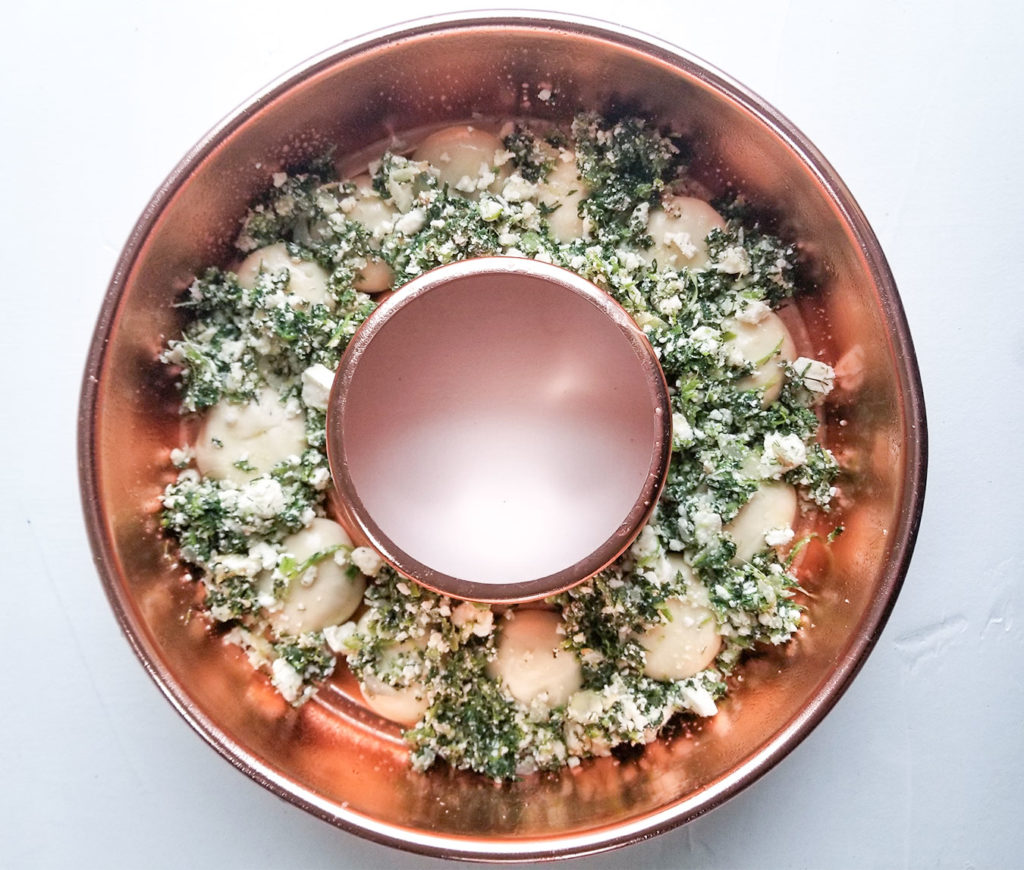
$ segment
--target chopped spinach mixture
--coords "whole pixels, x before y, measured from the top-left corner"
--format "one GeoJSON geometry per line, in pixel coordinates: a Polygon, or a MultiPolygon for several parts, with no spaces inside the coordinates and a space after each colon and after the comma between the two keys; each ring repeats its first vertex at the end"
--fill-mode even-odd
{"type": "Polygon", "coordinates": [[[241,258],[235,271],[213,267],[197,278],[179,303],[188,313],[187,327],[162,355],[180,379],[183,414],[203,414],[203,435],[171,453],[179,475],[163,494],[163,525],[204,587],[207,614],[293,704],[307,700],[343,656],[373,709],[403,724],[415,768],[426,769],[438,760],[500,780],[558,768],[624,745],[649,743],[675,715],[712,716],[745,649],[788,641],[802,621],[788,560],[797,546],[792,527],[802,511],[829,509],[838,465],[817,439],[817,405],[831,388],[833,373],[827,363],[797,356],[774,310],[794,293],[794,249],[743,218],[742,202],[723,203],[716,214],[686,172],[684,143],[634,118],[616,122],[584,114],[564,130],[516,122],[496,134],[458,127],[433,163],[413,152],[383,154],[359,179],[338,179],[330,160],[274,177],[272,189],[248,211],[237,242],[241,258]],[[650,523],[612,567],[546,603],[559,618],[555,646],[571,672],[567,686],[526,693],[499,663],[503,635],[517,621],[481,605],[441,597],[402,578],[326,520],[325,400],[345,345],[374,307],[373,292],[395,289],[433,267],[475,256],[499,254],[534,258],[576,271],[616,298],[645,330],[670,384],[674,448],[666,487],[650,523]],[[695,647],[686,662],[659,667],[667,643],[695,647]],[[784,508],[761,510],[762,497],[784,508]]]}

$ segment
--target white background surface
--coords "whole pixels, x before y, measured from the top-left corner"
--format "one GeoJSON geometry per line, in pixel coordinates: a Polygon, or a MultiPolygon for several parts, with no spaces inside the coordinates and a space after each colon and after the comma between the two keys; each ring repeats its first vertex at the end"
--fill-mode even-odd
{"type": "MultiPolygon", "coordinates": [[[[900,286],[923,372],[931,433],[929,491],[917,551],[902,594],[876,650],[846,696],[811,736],[763,780],[704,818],[645,843],[568,867],[1012,867],[1024,864],[1024,690],[1022,380],[1024,373],[1024,226],[1022,14],[1014,2],[897,3],[865,0],[842,10],[811,0],[695,4],[591,0],[551,5],[649,30],[708,60],[758,92],[795,122],[834,164],[873,223],[900,286]]],[[[264,791],[217,757],[160,696],[120,635],[92,566],[80,513],[75,458],[76,404],[88,341],[116,256],[153,190],[192,144],[236,104],[299,61],[348,37],[418,15],[460,8],[339,2],[141,3],[21,3],[5,13],[2,88],[3,390],[2,469],[3,615],[0,619],[0,865],[7,867],[421,867],[442,863],[379,847],[315,820],[264,791]]]]}

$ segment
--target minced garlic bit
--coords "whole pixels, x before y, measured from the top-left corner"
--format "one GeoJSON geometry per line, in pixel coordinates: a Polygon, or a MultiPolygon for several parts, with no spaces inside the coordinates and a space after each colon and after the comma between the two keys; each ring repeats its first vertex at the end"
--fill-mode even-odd
{"type": "MultiPolygon", "coordinates": [[[[793,249],[742,218],[742,202],[718,206],[724,219],[702,239],[681,230],[661,230],[651,216],[675,207],[696,188],[685,174],[678,140],[634,118],[613,122],[588,113],[565,128],[507,123],[492,156],[445,184],[439,166],[387,151],[369,165],[370,183],[334,178],[332,160],[316,161],[303,172],[271,174],[266,195],[249,210],[237,238],[240,256],[274,246],[281,268],[261,269],[242,284],[230,270],[211,268],[197,278],[179,303],[192,317],[162,357],[180,376],[183,413],[217,408],[227,433],[247,419],[238,410],[266,395],[278,397],[289,419],[305,420],[306,448],[254,469],[252,456],[221,440],[211,448],[239,470],[238,481],[203,476],[191,445],[176,447],[169,456],[179,475],[163,494],[163,526],[205,588],[205,609],[290,703],[301,705],[332,672],[340,655],[384,716],[393,704],[405,724],[414,767],[425,770],[438,760],[500,780],[566,766],[625,744],[649,743],[675,715],[712,716],[725,695],[727,678],[753,644],[786,642],[798,628],[802,613],[782,549],[793,544],[796,518],[772,515],[770,527],[756,527],[749,561],[738,558],[740,511],[763,486],[799,491],[805,503],[829,507],[837,462],[816,440],[818,421],[812,406],[826,398],[836,376],[830,364],[813,359],[753,359],[735,351],[733,329],[758,329],[793,290],[793,249]],[[571,656],[579,663],[579,686],[557,707],[542,693],[524,703],[488,672],[507,622],[485,605],[451,601],[400,577],[369,547],[349,546],[342,531],[311,555],[286,551],[324,519],[330,477],[325,452],[325,414],[340,354],[376,303],[357,288],[368,272],[394,288],[437,266],[477,255],[527,256],[574,271],[615,297],[645,330],[666,375],[672,402],[672,459],[662,499],[636,541],[605,571],[547,603],[558,611],[557,647],[523,654],[571,656]],[[710,665],[684,679],[658,680],[645,674],[646,651],[671,613],[667,601],[712,620],[721,648],[710,665]],[[324,583],[366,583],[361,607],[308,624],[324,583]],[[655,244],[703,267],[649,264],[645,252],[655,244]],[[317,294],[300,295],[291,283],[296,274],[320,275],[317,294]],[[770,382],[779,398],[762,401],[770,382]]],[[[551,88],[543,84],[537,99],[552,100],[551,88]]],[[[455,163],[444,148],[436,160],[455,163]]]]}

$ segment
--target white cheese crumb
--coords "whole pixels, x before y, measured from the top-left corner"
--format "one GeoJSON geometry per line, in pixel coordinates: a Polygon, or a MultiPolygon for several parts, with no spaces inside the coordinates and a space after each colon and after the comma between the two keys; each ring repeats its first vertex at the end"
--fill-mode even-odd
{"type": "Polygon", "coordinates": [[[767,317],[771,310],[767,304],[759,300],[751,300],[744,308],[737,312],[736,319],[741,322],[752,325],[762,322],[767,317]]]}
{"type": "Polygon", "coordinates": [[[424,211],[418,207],[405,214],[395,222],[394,227],[395,230],[405,235],[412,235],[422,229],[426,222],[426,216],[424,211]]]}
{"type": "Polygon", "coordinates": [[[552,96],[552,91],[549,87],[545,87],[540,89],[537,93],[537,97],[540,101],[545,102],[549,101],[552,96]]]}
{"type": "Polygon", "coordinates": [[[709,691],[701,686],[696,686],[692,687],[684,685],[681,689],[681,693],[690,707],[697,715],[706,717],[715,715],[718,710],[713,697],[709,691]]]}
{"type": "Polygon", "coordinates": [[[645,525],[640,534],[630,548],[630,553],[639,561],[643,562],[658,552],[658,539],[654,528],[650,525],[645,525]]]}
{"type": "Polygon", "coordinates": [[[237,501],[237,507],[240,512],[253,514],[259,518],[270,519],[282,513],[288,503],[279,481],[269,476],[252,480],[239,490],[237,501]]]}
{"type": "Polygon", "coordinates": [[[329,398],[334,379],[334,372],[323,365],[318,363],[306,369],[301,375],[302,389],[302,400],[307,406],[321,410],[327,410],[329,398]]]}
{"type": "Polygon", "coordinates": [[[479,167],[477,186],[478,190],[484,190],[488,188],[493,184],[497,177],[488,164],[482,162],[479,167]]]}
{"type": "Polygon", "coordinates": [[[696,511],[693,518],[696,540],[699,546],[706,546],[712,542],[714,538],[720,534],[722,529],[722,519],[720,515],[712,511],[703,508],[696,511]]]}
{"type": "Polygon", "coordinates": [[[796,434],[781,435],[777,433],[767,433],[764,438],[763,466],[768,476],[777,477],[783,472],[804,464],[807,458],[806,447],[803,441],[796,434]]]}
{"type": "Polygon", "coordinates": [[[513,173],[506,181],[502,190],[502,196],[510,202],[519,202],[530,199],[537,194],[537,185],[527,181],[518,173],[513,173]]]}
{"type": "Polygon", "coordinates": [[[694,330],[689,337],[701,354],[710,355],[715,353],[721,345],[720,334],[717,330],[707,326],[701,326],[694,330]]]}
{"type": "Polygon", "coordinates": [[[815,401],[821,401],[832,391],[835,381],[835,372],[833,367],[824,362],[800,356],[792,365],[793,370],[799,375],[804,388],[814,395],[815,401]]]}
{"type": "Polygon", "coordinates": [[[665,232],[664,237],[665,243],[676,248],[685,259],[691,259],[695,256],[698,250],[692,241],[689,233],[682,231],[680,232],[665,232]]]}
{"type": "Polygon", "coordinates": [[[344,652],[349,651],[349,641],[356,635],[357,625],[353,620],[340,625],[328,626],[323,629],[323,634],[325,641],[331,650],[337,654],[344,652]]]}
{"type": "Polygon", "coordinates": [[[770,547],[775,547],[784,546],[790,543],[793,539],[795,534],[792,528],[788,526],[781,527],[770,529],[766,532],[764,537],[766,545],[770,547]]]}
{"type": "Polygon", "coordinates": [[[294,703],[300,696],[302,689],[302,677],[284,658],[276,658],[271,667],[271,682],[288,703],[294,703]]]}
{"type": "Polygon", "coordinates": [[[742,276],[750,272],[751,267],[749,257],[745,250],[740,246],[731,246],[722,252],[716,266],[717,270],[724,273],[742,276]]]}
{"type": "Polygon", "coordinates": [[[286,182],[289,176],[284,172],[277,172],[272,174],[272,182],[275,188],[281,188],[286,182]]]}
{"type": "Polygon", "coordinates": [[[170,451],[170,459],[173,465],[177,469],[181,469],[186,467],[194,457],[194,451],[189,447],[183,448],[175,448],[170,451]]]}
{"type": "Polygon", "coordinates": [[[468,601],[463,601],[451,611],[451,619],[454,626],[479,637],[486,637],[493,631],[493,613],[488,607],[476,605],[468,601]]]}
{"type": "Polygon", "coordinates": [[[274,547],[267,543],[262,541],[253,545],[249,551],[249,556],[257,562],[262,570],[271,570],[276,566],[278,559],[278,552],[274,547]]]}
{"type": "Polygon", "coordinates": [[[661,300],[657,304],[658,311],[663,314],[670,315],[679,312],[682,308],[682,301],[678,295],[674,295],[661,300]]]}
{"type": "Polygon", "coordinates": [[[382,568],[383,563],[381,557],[373,550],[367,547],[357,547],[351,552],[350,559],[353,564],[365,575],[371,577],[376,576],[382,568]]]}
{"type": "Polygon", "coordinates": [[[479,205],[479,212],[482,219],[486,221],[491,221],[495,220],[502,214],[503,210],[501,203],[495,199],[488,198],[481,201],[479,205]]]}
{"type": "Polygon", "coordinates": [[[672,418],[673,446],[677,448],[693,441],[694,433],[692,428],[684,415],[680,413],[673,413],[672,418]]]}

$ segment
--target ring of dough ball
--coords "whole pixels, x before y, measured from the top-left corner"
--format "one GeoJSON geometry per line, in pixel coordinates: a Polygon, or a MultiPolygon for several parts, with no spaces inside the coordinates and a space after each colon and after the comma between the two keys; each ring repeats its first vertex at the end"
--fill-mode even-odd
{"type": "Polygon", "coordinates": [[[754,372],[738,381],[738,385],[742,390],[763,389],[762,405],[767,406],[779,396],[784,380],[783,364],[793,362],[796,358],[796,349],[788,328],[776,313],[767,310],[757,322],[752,323],[730,318],[723,323],[723,329],[733,334],[723,345],[728,356],[736,356],[755,366],[754,372]]]}
{"type": "Polygon", "coordinates": [[[252,290],[256,283],[257,277],[261,272],[278,273],[286,269],[288,273],[288,291],[309,303],[318,303],[333,307],[334,301],[327,288],[329,274],[315,262],[293,258],[289,253],[284,243],[275,243],[252,252],[243,261],[236,271],[237,282],[244,288],[252,290]]]}
{"type": "Polygon", "coordinates": [[[272,388],[264,388],[249,404],[235,404],[223,399],[206,412],[194,450],[196,465],[201,473],[210,478],[243,484],[272,470],[274,466],[291,456],[301,455],[307,448],[305,417],[302,413],[291,414],[272,388]]]}
{"type": "MultiPolygon", "coordinates": [[[[345,214],[347,219],[359,222],[371,233],[374,239],[378,241],[390,232],[399,213],[390,202],[383,199],[372,186],[372,181],[369,175],[364,174],[351,180],[357,189],[354,195],[354,204],[345,214]]],[[[368,293],[382,292],[391,288],[394,281],[394,273],[390,266],[379,258],[370,258],[365,266],[357,272],[353,284],[355,289],[368,293]]]]}
{"type": "MultiPolygon", "coordinates": [[[[360,689],[368,706],[381,717],[405,726],[411,726],[419,720],[430,704],[423,683],[415,681],[404,687],[392,686],[372,674],[364,673],[359,680],[360,689]]],[[[422,637],[414,640],[385,644],[381,650],[378,661],[380,669],[385,672],[394,668],[400,655],[419,652],[425,647],[426,638],[422,637]]],[[[359,619],[357,625],[357,634],[367,636],[370,632],[370,624],[375,612],[368,609],[359,619]]]]}
{"type": "Polygon", "coordinates": [[[579,204],[589,193],[589,189],[578,173],[574,155],[572,160],[561,160],[561,152],[555,151],[554,156],[554,164],[547,177],[538,186],[537,200],[540,204],[555,210],[546,216],[553,237],[559,242],[566,243],[584,236],[583,220],[578,213],[579,204]]]}
{"type": "Polygon", "coordinates": [[[565,637],[561,631],[562,623],[560,615],[551,611],[518,609],[503,621],[497,645],[497,656],[487,664],[488,677],[503,682],[513,698],[526,706],[537,701],[549,707],[562,706],[582,685],[582,672],[579,661],[572,652],[561,647],[565,637]]]}
{"type": "Polygon", "coordinates": [[[765,536],[770,530],[790,526],[795,518],[797,510],[797,495],[794,486],[780,481],[762,483],[733,519],[724,528],[736,545],[736,552],[732,562],[736,564],[747,561],[766,548],[765,536]]]}
{"type": "Polygon", "coordinates": [[[708,203],[698,198],[682,196],[664,198],[661,208],[652,209],[649,215],[647,231],[653,240],[653,246],[639,254],[651,265],[656,261],[660,269],[665,267],[698,269],[706,267],[709,261],[706,238],[713,228],[725,229],[725,221],[708,203]]]}
{"type": "Polygon", "coordinates": [[[694,675],[711,665],[721,649],[721,638],[714,615],[708,608],[696,605],[678,598],[670,598],[665,603],[670,618],[668,622],[654,625],[641,634],[639,641],[646,651],[644,673],[654,680],[682,680],[694,675]]]}
{"type": "MultiPolygon", "coordinates": [[[[319,631],[328,626],[343,623],[353,614],[361,602],[366,581],[360,572],[354,571],[351,576],[347,566],[339,565],[332,553],[316,563],[312,582],[308,585],[302,582],[303,578],[296,578],[290,582],[280,609],[270,613],[269,621],[278,634],[299,634],[304,632],[319,631]]],[[[316,554],[337,546],[352,547],[352,542],[345,530],[335,521],[316,517],[308,527],[289,537],[282,543],[282,551],[292,556],[297,563],[302,563],[316,554]]]]}
{"type": "Polygon", "coordinates": [[[427,161],[435,171],[441,183],[471,199],[476,198],[480,190],[498,191],[503,180],[510,174],[507,166],[496,166],[496,155],[505,150],[502,141],[492,133],[465,124],[439,130],[420,142],[413,155],[414,161],[427,161]]]}

